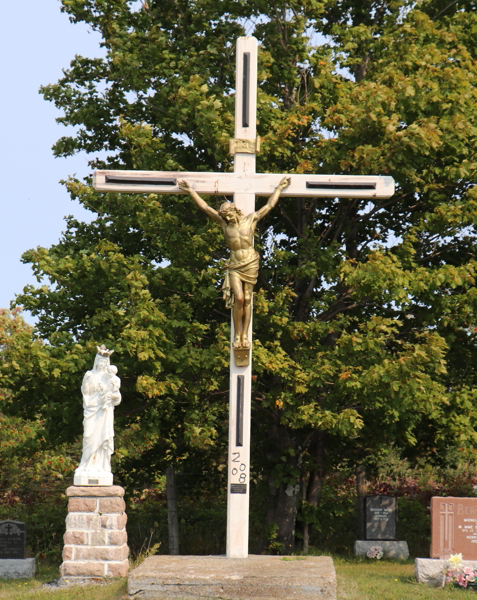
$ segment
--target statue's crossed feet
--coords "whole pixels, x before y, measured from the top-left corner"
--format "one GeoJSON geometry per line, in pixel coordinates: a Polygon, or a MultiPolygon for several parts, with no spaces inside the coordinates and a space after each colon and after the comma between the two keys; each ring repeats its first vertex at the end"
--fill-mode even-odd
{"type": "Polygon", "coordinates": [[[244,338],[237,337],[231,346],[235,349],[249,349],[251,348],[251,344],[248,339],[248,338],[244,337],[244,338]]]}

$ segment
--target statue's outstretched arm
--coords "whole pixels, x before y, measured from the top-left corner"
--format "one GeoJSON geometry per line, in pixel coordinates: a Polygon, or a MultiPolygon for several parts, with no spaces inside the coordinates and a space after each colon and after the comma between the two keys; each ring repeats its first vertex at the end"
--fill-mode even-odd
{"type": "Polygon", "coordinates": [[[179,180],[177,183],[181,190],[189,194],[193,199],[198,207],[204,212],[211,218],[216,221],[222,225],[224,224],[223,220],[217,212],[204,201],[190,185],[186,180],[179,180]]]}
{"type": "Polygon", "coordinates": [[[284,177],[280,182],[273,193],[269,198],[267,204],[255,213],[255,220],[258,221],[268,214],[277,204],[281,193],[284,189],[290,185],[291,181],[291,177],[284,177]]]}

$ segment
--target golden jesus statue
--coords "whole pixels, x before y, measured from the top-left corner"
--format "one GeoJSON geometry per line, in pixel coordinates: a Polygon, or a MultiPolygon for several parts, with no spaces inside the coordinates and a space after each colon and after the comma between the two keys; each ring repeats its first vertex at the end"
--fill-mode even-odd
{"type": "Polygon", "coordinates": [[[254,234],[257,222],[270,212],[278,202],[281,191],[290,185],[291,177],[284,177],[268,200],[267,204],[257,211],[246,215],[231,202],[226,202],[222,204],[218,212],[208,205],[192,188],[186,180],[177,181],[179,187],[185,192],[189,193],[199,208],[211,218],[220,224],[228,246],[231,252],[230,258],[227,262],[223,290],[226,307],[233,309],[233,318],[235,329],[235,340],[233,344],[233,348],[250,348],[250,343],[248,339],[248,332],[252,314],[252,298],[253,288],[257,281],[259,266],[259,254],[254,250],[253,245],[254,234]]]}

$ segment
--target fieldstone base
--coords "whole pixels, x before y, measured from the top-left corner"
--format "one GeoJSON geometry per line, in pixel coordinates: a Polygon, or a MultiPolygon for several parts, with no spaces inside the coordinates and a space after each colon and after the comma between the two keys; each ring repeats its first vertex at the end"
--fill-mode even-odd
{"type": "Polygon", "coordinates": [[[113,577],[126,577],[129,569],[127,537],[126,528],[127,517],[125,513],[124,490],[121,486],[95,487],[70,486],[66,492],[69,499],[64,540],[63,562],[60,568],[61,577],[71,583],[76,581],[80,583],[87,579],[93,579],[113,577]]]}
{"type": "MultiPolygon", "coordinates": [[[[418,583],[424,583],[431,587],[444,587],[445,583],[445,571],[450,561],[443,559],[430,559],[416,558],[416,578],[418,583]]],[[[462,566],[467,567],[477,568],[477,561],[463,560],[462,562],[462,566]]]]}
{"type": "Polygon", "coordinates": [[[0,559],[0,578],[9,579],[15,579],[32,578],[35,576],[36,568],[36,558],[26,558],[24,559],[0,559]]]}
{"type": "Polygon", "coordinates": [[[356,556],[366,556],[369,549],[374,546],[379,546],[382,548],[384,557],[387,558],[405,560],[409,558],[409,550],[407,542],[403,541],[392,541],[376,540],[372,541],[356,540],[354,549],[356,556]]]}
{"type": "Polygon", "coordinates": [[[129,574],[128,591],[131,598],[139,598],[146,600],[159,599],[163,600],[170,599],[193,600],[201,599],[242,600],[336,600],[336,575],[332,559],[328,557],[303,557],[257,556],[253,555],[243,559],[236,559],[214,556],[151,556],[129,574]]]}

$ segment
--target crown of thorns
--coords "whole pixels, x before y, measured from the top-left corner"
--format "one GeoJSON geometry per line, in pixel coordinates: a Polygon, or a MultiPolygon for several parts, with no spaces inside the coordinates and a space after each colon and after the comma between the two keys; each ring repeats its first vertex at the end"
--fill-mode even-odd
{"type": "Polygon", "coordinates": [[[238,215],[243,215],[242,211],[232,202],[225,202],[220,206],[219,210],[219,214],[225,214],[231,211],[235,211],[238,215]]]}

